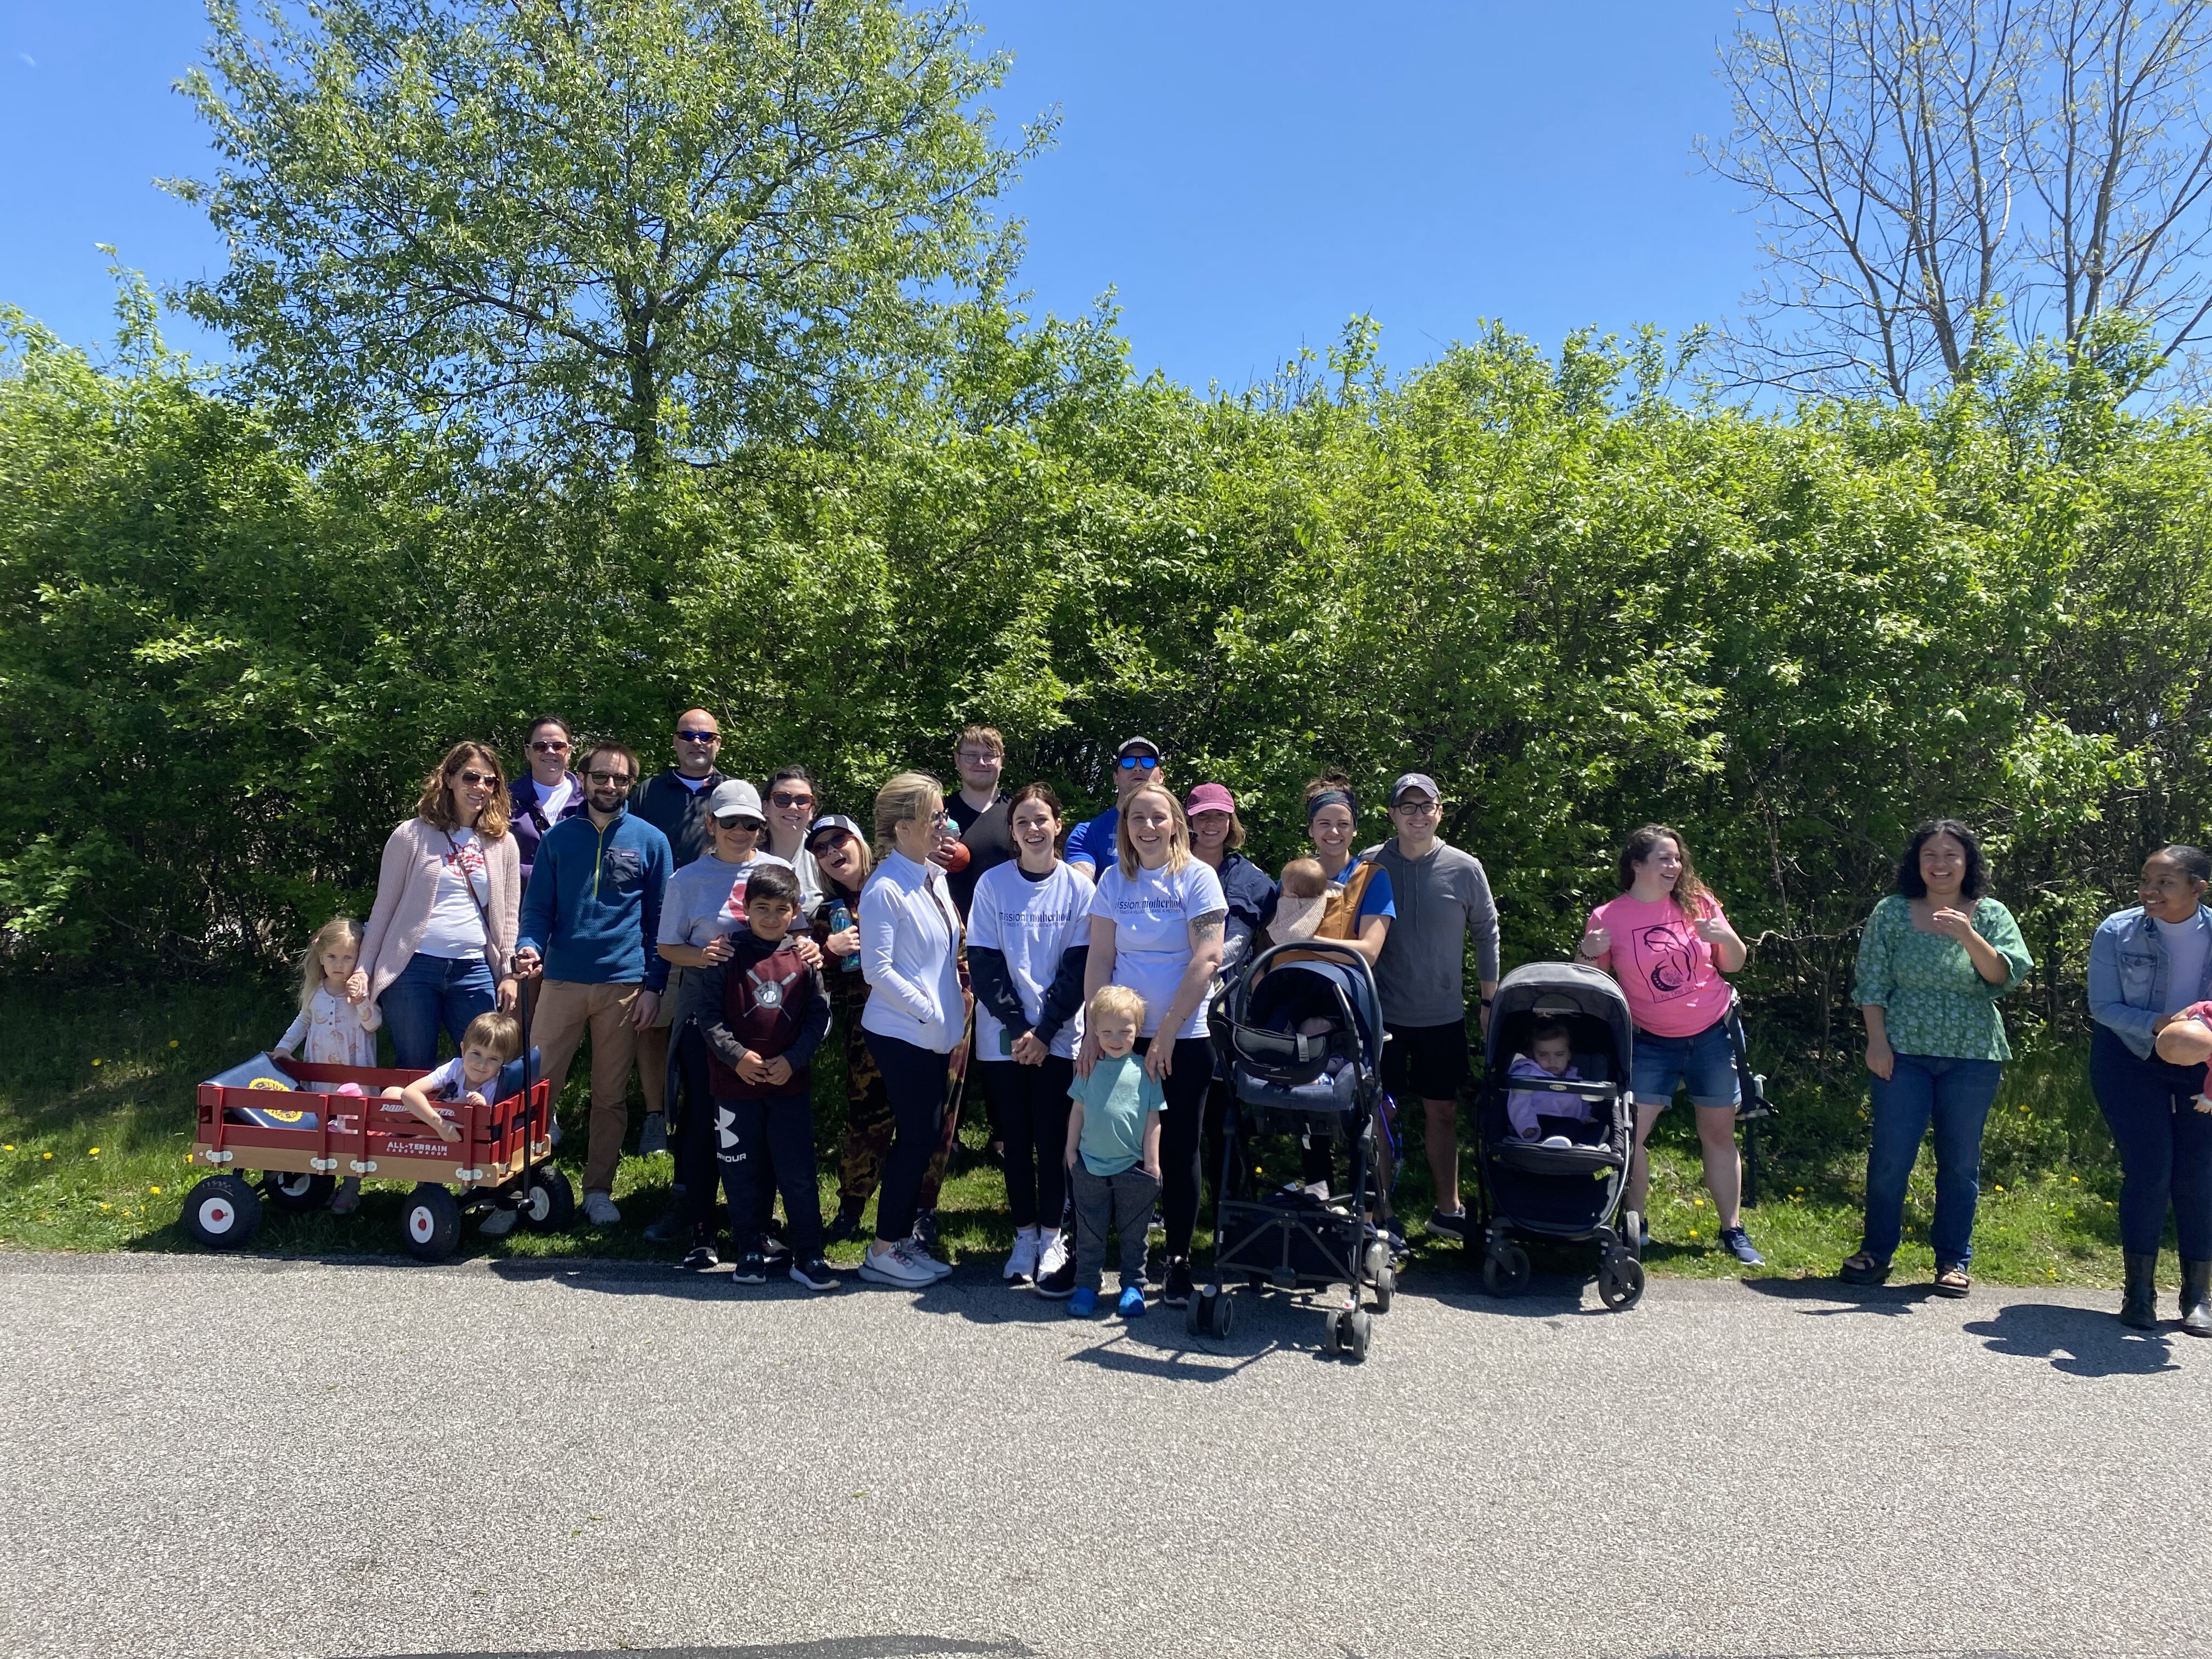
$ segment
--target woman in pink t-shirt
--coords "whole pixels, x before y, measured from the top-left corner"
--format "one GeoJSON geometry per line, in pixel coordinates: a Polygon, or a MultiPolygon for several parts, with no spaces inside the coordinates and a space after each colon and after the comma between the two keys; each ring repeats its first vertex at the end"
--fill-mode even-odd
{"type": "Polygon", "coordinates": [[[1697,1116],[1706,1184],[1714,1200],[1720,1243],[1747,1266],[1764,1263],[1740,1223],[1741,1167],[1734,1132],[1741,1096],[1728,1024],[1733,994],[1723,975],[1740,970],[1748,950],[1727,921],[1718,901],[1697,877],[1687,842],[1667,825],[1646,824],[1632,835],[1619,860],[1620,896],[1592,910],[1577,959],[1612,973],[1620,984],[1636,1027],[1631,1082],[1638,1114],[1635,1145],[1623,1203],[1640,1218],[1644,1215],[1650,1182],[1645,1142],[1660,1114],[1671,1104],[1678,1085],[1686,1085],[1697,1116]]]}

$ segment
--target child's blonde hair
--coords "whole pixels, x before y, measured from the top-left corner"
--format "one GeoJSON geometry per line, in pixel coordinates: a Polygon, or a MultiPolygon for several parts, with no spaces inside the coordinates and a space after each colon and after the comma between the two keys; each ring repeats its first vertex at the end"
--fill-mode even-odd
{"type": "Polygon", "coordinates": [[[516,1015],[494,1010],[477,1015],[463,1032],[462,1045],[475,1043],[492,1051],[502,1063],[514,1060],[521,1052],[523,1030],[516,1015]]]}
{"type": "Polygon", "coordinates": [[[1089,1006],[1087,1018],[1094,1025],[1102,1018],[1114,1017],[1130,1018],[1141,1029],[1146,1010],[1145,1000],[1130,987],[1109,983],[1095,994],[1089,1006]]]}
{"type": "Polygon", "coordinates": [[[322,986],[324,976],[321,957],[326,951],[341,945],[350,945],[358,957],[364,937],[362,927],[349,917],[337,916],[326,922],[310,939],[300,960],[301,977],[298,1001],[302,1012],[310,1009],[314,994],[322,986]]]}

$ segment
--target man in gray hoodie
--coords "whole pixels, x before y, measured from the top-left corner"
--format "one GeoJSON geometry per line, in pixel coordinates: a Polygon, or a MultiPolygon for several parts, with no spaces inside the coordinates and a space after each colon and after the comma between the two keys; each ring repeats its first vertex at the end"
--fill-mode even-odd
{"type": "Polygon", "coordinates": [[[1428,1230],[1464,1238],[1467,1217],[1458,1192],[1457,1095],[1468,1070],[1464,972],[1467,944],[1472,936],[1481,994],[1481,1026],[1486,1032],[1489,1005],[1498,979],[1498,914],[1480,860],[1437,837],[1443,801],[1437,783],[1425,774],[1401,775],[1391,787],[1389,811],[1397,835],[1369,854],[1389,874],[1397,914],[1374,969],[1389,1038],[1384,1052],[1384,1085],[1401,1102],[1418,1093],[1424,1109],[1426,1150],[1437,1196],[1428,1230]]]}

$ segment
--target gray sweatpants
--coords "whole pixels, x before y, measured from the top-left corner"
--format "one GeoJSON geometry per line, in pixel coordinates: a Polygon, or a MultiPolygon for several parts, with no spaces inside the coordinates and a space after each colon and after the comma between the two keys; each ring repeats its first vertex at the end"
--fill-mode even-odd
{"type": "Polygon", "coordinates": [[[1072,1170],[1072,1197],[1076,1224],[1076,1284],[1095,1291],[1100,1287],[1109,1226],[1118,1231],[1121,1249],[1121,1282],[1124,1288],[1143,1283],[1151,1216],[1160,1191],[1160,1182],[1138,1164],[1109,1177],[1093,1175],[1079,1153],[1072,1170]]]}

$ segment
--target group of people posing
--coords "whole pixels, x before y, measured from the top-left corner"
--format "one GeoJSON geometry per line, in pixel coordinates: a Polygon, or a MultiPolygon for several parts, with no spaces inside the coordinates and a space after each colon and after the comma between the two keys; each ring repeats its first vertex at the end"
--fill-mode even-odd
{"type": "MultiPolygon", "coordinates": [[[[1192,1238],[1225,1097],[1207,1033],[1208,1000],[1222,978],[1268,942],[1333,939],[1368,961],[1382,1002],[1384,1088],[1405,1113],[1417,1098],[1436,1201],[1427,1230],[1462,1237],[1459,1099],[1468,1070],[1469,956],[1482,1031],[1498,975],[1498,915],[1481,861],[1439,837],[1444,798],[1425,774],[1399,776],[1384,804],[1392,833],[1363,849],[1358,794],[1341,774],[1316,776],[1302,795],[1310,852],[1273,878],[1247,856],[1236,797],[1217,781],[1173,791],[1158,745],[1132,737],[1115,754],[1115,805],[1073,827],[1048,785],[1006,789],[1001,734],[974,725],[955,741],[956,791],[907,771],[878,790],[869,825],[827,811],[805,767],[781,768],[762,791],[719,770],[720,724],[696,708],[676,721],[673,763],[647,780],[626,745],[580,743],[557,717],[529,728],[529,773],[510,782],[489,744],[456,744],[386,843],[370,917],[319,932],[304,960],[301,1018],[278,1049],[336,1064],[374,1064],[377,1026],[388,1028],[397,1066],[428,1071],[451,1037],[450,1091],[531,1041],[556,1098],[587,1030],[592,1051],[583,1214],[611,1227],[634,1068],[647,1106],[639,1150],[674,1153],[673,1203],[647,1236],[680,1249],[687,1269],[717,1267],[724,1198],[739,1284],[779,1271],[817,1291],[838,1284],[823,1250],[876,1219],[859,1272],[869,1281],[919,1288],[944,1276],[934,1212],[969,1078],[981,1073],[1016,1237],[1005,1277],[1092,1310],[1110,1227],[1121,1230],[1124,1314],[1142,1312],[1143,1240],[1155,1206],[1166,1243],[1158,1297],[1179,1306],[1193,1294],[1192,1238]],[[842,1027],[847,1096],[836,1214],[825,1224],[817,1198],[810,1064],[833,1028],[842,1027]]],[[[1927,1130],[1935,1128],[1936,1291],[1966,1293],[1982,1131],[2009,1052],[1997,1004],[2033,967],[1970,828],[1947,818],[1918,830],[1864,930],[1857,969],[1874,1109],[1864,1240],[1843,1276],[1880,1283],[1900,1241],[1905,1186],[1927,1130]]],[[[2185,1328],[2212,1336],[2212,1111],[2199,1109],[2212,1040],[2212,923],[2205,854],[2177,845],[2148,860],[2138,904],[2106,920],[2091,951],[2092,1084],[2121,1151],[2128,1322],[2155,1322],[2154,1267],[2169,1208],[2179,1230],[2185,1328]]],[[[1723,1247],[1749,1265],[1762,1260],[1741,1224],[1732,975],[1749,956],[1678,831],[1654,823],[1631,836],[1619,860],[1619,895],[1591,911],[1576,957],[1617,980],[1633,1018],[1634,1146],[1625,1207],[1646,1210],[1645,1138],[1680,1091],[1692,1101],[1723,1247]]],[[[1401,1252],[1385,1135],[1376,1226],[1401,1252]]],[[[1516,1065],[1557,1070],[1540,1033],[1516,1065]]],[[[484,1229],[511,1227],[515,1212],[494,1208],[484,1229]]]]}

